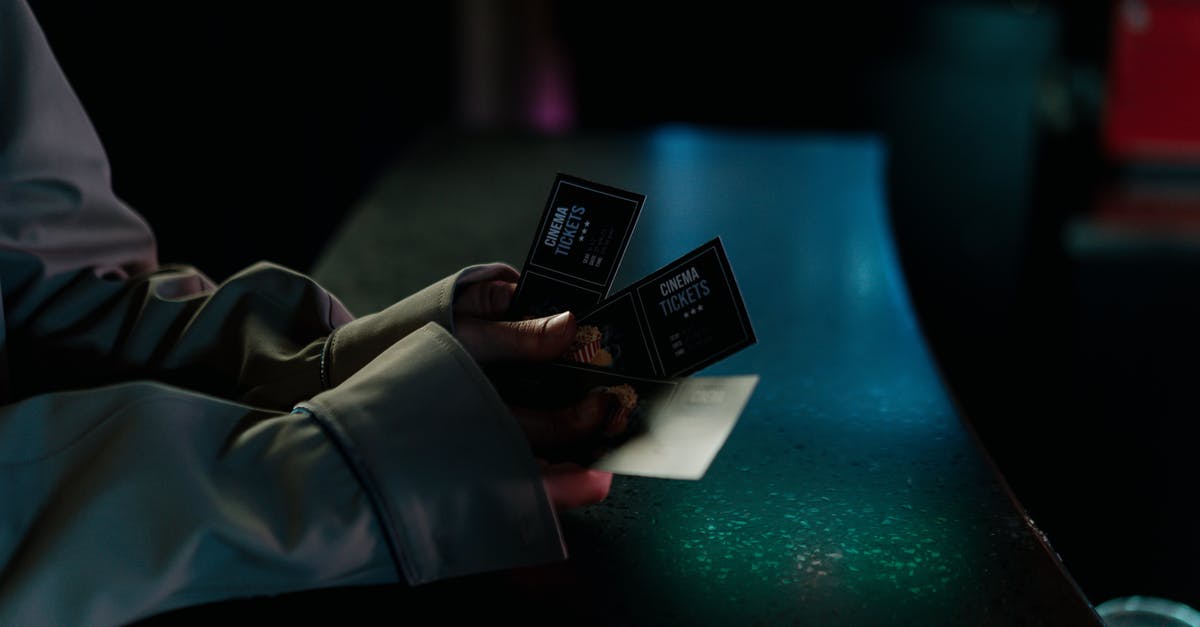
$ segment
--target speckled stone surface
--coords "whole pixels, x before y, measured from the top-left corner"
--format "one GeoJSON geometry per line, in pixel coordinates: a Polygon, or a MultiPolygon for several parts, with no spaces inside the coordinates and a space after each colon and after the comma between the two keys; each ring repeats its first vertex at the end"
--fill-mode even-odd
{"type": "Polygon", "coordinates": [[[524,140],[504,138],[445,141],[397,165],[336,238],[314,273],[358,314],[377,309],[467,264],[497,259],[520,265],[557,170],[647,194],[645,209],[614,290],[714,236],[722,236],[760,340],[758,344],[707,370],[708,374],[758,373],[763,378],[747,409],[704,479],[694,482],[618,477],[608,501],[561,517],[572,558],[563,565],[451,582],[416,590],[448,618],[474,612],[575,624],[865,625],[884,624],[950,625],[1099,624],[1093,611],[977,446],[943,385],[912,313],[889,233],[885,197],[886,150],[873,139],[858,137],[745,135],[670,128],[638,136],[524,140]]]}

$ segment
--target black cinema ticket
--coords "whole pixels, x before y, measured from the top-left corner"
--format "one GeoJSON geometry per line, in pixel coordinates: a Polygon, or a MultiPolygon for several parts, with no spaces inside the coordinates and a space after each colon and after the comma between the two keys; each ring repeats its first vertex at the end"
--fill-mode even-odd
{"type": "Polygon", "coordinates": [[[607,296],[645,200],[642,195],[560,173],[555,179],[533,243],[526,260],[508,314],[509,319],[534,318],[570,310],[581,316],[590,310],[607,296]]]}
{"type": "Polygon", "coordinates": [[[563,358],[567,361],[632,376],[671,378],[687,376],[757,341],[720,238],[716,238],[609,298],[579,319],[575,343],[563,358]]]}

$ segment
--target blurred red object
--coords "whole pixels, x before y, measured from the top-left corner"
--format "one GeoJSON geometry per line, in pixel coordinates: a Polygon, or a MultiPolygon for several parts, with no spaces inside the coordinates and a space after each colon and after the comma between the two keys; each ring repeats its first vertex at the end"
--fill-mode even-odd
{"type": "Polygon", "coordinates": [[[1115,3],[1111,62],[1104,137],[1109,156],[1119,161],[1200,162],[1200,2],[1193,0],[1121,0],[1115,3]]]}

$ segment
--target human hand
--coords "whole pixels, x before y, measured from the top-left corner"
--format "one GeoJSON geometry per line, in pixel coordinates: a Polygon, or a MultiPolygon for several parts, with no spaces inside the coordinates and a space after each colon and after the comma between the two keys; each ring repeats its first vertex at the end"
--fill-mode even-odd
{"type": "MultiPolygon", "coordinates": [[[[454,306],[455,336],[479,363],[502,361],[549,361],[563,354],[574,339],[576,324],[574,316],[569,312],[538,319],[515,321],[502,320],[510,305],[517,284],[507,281],[487,281],[467,285],[456,295],[454,306]]],[[[543,457],[584,445],[599,433],[616,406],[615,398],[601,391],[594,391],[572,406],[555,410],[538,410],[516,407],[509,407],[527,436],[536,456],[543,457]]],[[[612,479],[611,473],[588,469],[573,463],[550,464],[540,460],[546,491],[556,509],[566,509],[599,502],[608,495],[612,479]]]]}
{"type": "Polygon", "coordinates": [[[557,510],[564,510],[596,503],[605,499],[610,491],[613,475],[608,472],[585,468],[573,463],[549,464],[539,460],[542,465],[543,484],[550,499],[557,510]]]}

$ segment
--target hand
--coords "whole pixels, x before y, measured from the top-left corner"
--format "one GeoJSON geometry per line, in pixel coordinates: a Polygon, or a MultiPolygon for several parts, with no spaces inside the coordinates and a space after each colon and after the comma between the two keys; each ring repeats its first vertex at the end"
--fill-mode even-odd
{"type": "MultiPolygon", "coordinates": [[[[495,361],[549,361],[563,354],[573,341],[576,327],[574,316],[568,312],[544,318],[519,321],[505,321],[500,319],[508,310],[516,285],[505,280],[469,284],[457,294],[454,305],[455,336],[480,364],[495,361]]],[[[537,456],[559,450],[565,450],[586,442],[600,431],[613,408],[614,399],[609,395],[594,391],[572,406],[552,411],[511,408],[537,456]]],[[[576,464],[542,464],[543,480],[547,493],[556,509],[567,509],[599,502],[608,495],[612,479],[611,473],[587,469],[576,464]]]]}
{"type": "Polygon", "coordinates": [[[542,463],[543,481],[547,494],[557,510],[563,510],[596,503],[606,499],[611,487],[612,473],[584,468],[574,463],[554,464],[542,463]]]}

